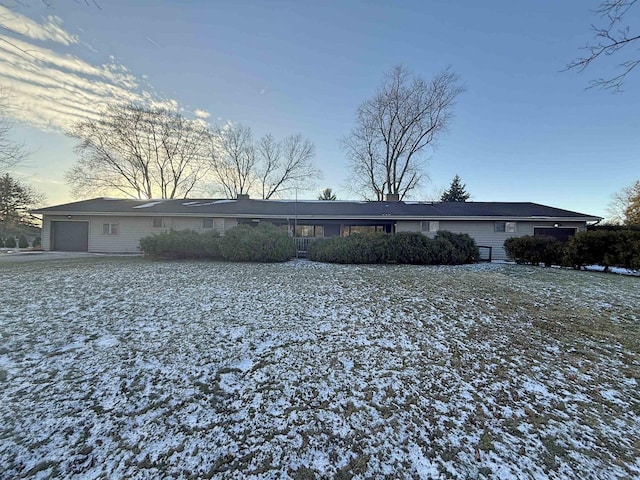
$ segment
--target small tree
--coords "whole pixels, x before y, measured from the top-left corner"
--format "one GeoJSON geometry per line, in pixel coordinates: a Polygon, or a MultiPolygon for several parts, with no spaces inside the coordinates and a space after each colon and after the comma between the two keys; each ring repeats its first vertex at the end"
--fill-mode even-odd
{"type": "Polygon", "coordinates": [[[335,201],[337,198],[335,194],[333,193],[331,188],[327,188],[322,191],[322,193],[318,196],[318,200],[325,201],[335,201]]]}
{"type": "Polygon", "coordinates": [[[4,246],[4,241],[2,237],[0,235],[0,248],[3,248],[4,246]]]}
{"type": "Polygon", "coordinates": [[[18,247],[23,249],[29,247],[29,244],[25,235],[23,234],[21,234],[18,239],[18,247]]]}
{"type": "Polygon", "coordinates": [[[460,177],[456,174],[448,190],[447,190],[442,194],[441,199],[442,202],[465,202],[471,197],[466,191],[466,185],[462,183],[460,177]]]}
{"type": "Polygon", "coordinates": [[[32,245],[32,247],[35,248],[40,248],[41,246],[41,238],[42,237],[38,236],[33,240],[32,245]]]}
{"type": "Polygon", "coordinates": [[[16,246],[16,242],[14,237],[13,236],[9,236],[5,241],[5,247],[8,248],[15,248],[16,246]]]}

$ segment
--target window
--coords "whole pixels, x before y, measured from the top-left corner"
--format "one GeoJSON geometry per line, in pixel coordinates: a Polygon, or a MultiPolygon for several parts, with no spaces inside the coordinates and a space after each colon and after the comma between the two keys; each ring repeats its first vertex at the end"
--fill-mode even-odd
{"type": "Polygon", "coordinates": [[[214,226],[214,219],[212,218],[203,218],[202,221],[202,228],[205,229],[212,229],[214,226]]]}
{"type": "Polygon", "coordinates": [[[154,218],[153,219],[153,228],[163,228],[164,226],[164,222],[162,218],[156,217],[154,218]]]}
{"type": "Polygon", "coordinates": [[[495,232],[516,233],[517,231],[517,223],[515,222],[510,222],[498,221],[500,222],[495,222],[495,232]]]}
{"type": "Polygon", "coordinates": [[[436,232],[440,230],[439,221],[421,221],[421,231],[424,232],[436,232]]]}
{"type": "Polygon", "coordinates": [[[117,235],[118,233],[118,224],[116,223],[105,223],[104,225],[103,223],[103,228],[102,233],[105,235],[117,235]]]}
{"type": "Polygon", "coordinates": [[[385,228],[384,225],[364,225],[360,226],[356,225],[350,226],[343,226],[342,231],[342,236],[348,236],[352,234],[366,233],[379,232],[385,232],[385,228]]]}
{"type": "Polygon", "coordinates": [[[214,218],[214,227],[215,229],[220,231],[225,230],[225,219],[223,218],[214,218]]]}

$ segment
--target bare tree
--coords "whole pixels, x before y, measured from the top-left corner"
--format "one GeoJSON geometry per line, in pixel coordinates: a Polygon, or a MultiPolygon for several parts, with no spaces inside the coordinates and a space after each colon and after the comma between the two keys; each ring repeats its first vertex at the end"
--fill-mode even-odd
{"type": "Polygon", "coordinates": [[[24,145],[19,144],[11,140],[10,135],[12,126],[9,120],[7,112],[9,108],[7,96],[0,90],[0,173],[4,173],[20,164],[24,162],[28,153],[24,145]]]}
{"type": "Polygon", "coordinates": [[[238,124],[230,124],[217,129],[211,137],[210,164],[214,180],[228,198],[235,198],[239,194],[248,194],[255,181],[256,154],[251,128],[238,124]]]}
{"type": "Polygon", "coordinates": [[[114,192],[137,198],[185,198],[198,184],[207,173],[208,131],[196,121],[188,120],[177,112],[134,105],[110,105],[99,120],[85,120],[78,123],[68,135],[80,141],[76,148],[80,158],[66,174],[66,178],[76,196],[83,196],[97,193],[108,194],[114,192]]]}
{"type": "Polygon", "coordinates": [[[305,139],[299,134],[287,136],[282,142],[277,142],[269,135],[260,140],[258,149],[260,160],[260,165],[258,171],[260,178],[262,194],[262,199],[268,199],[296,188],[300,189],[309,186],[313,180],[321,177],[320,171],[313,166],[312,161],[315,154],[315,145],[309,140],[305,139]]]}
{"type": "Polygon", "coordinates": [[[255,193],[265,199],[273,198],[293,189],[309,187],[313,179],[320,177],[320,172],[312,164],[315,148],[312,142],[298,134],[289,136],[279,142],[270,134],[255,142],[250,128],[240,125],[228,125],[223,128],[217,129],[212,139],[211,169],[214,175],[214,181],[228,198],[234,198],[239,194],[255,193]]]}
{"type": "Polygon", "coordinates": [[[624,188],[612,195],[612,199],[608,209],[611,221],[616,224],[635,225],[640,225],[640,179],[633,184],[624,188]]]}
{"type": "Polygon", "coordinates": [[[365,198],[383,200],[386,194],[397,194],[401,200],[419,186],[425,175],[422,155],[428,146],[434,146],[438,138],[447,128],[451,120],[456,99],[463,89],[459,84],[459,76],[448,69],[438,74],[429,82],[415,75],[403,66],[397,66],[386,74],[374,97],[362,103],[356,112],[356,124],[347,138],[342,141],[350,163],[351,173],[351,189],[365,198]]]}
{"type": "MultiPolygon", "coordinates": [[[[601,58],[615,55],[621,50],[632,45],[640,40],[640,36],[637,32],[631,33],[630,26],[625,24],[624,18],[632,7],[636,4],[637,0],[603,0],[594,12],[605,22],[602,26],[591,25],[594,35],[594,41],[584,47],[588,54],[576,59],[568,65],[566,69],[574,69],[582,72],[595,61],[601,58]]],[[[595,79],[590,82],[590,87],[599,87],[619,92],[628,74],[640,64],[640,54],[631,48],[632,53],[618,64],[620,73],[611,77],[595,79]]]]}

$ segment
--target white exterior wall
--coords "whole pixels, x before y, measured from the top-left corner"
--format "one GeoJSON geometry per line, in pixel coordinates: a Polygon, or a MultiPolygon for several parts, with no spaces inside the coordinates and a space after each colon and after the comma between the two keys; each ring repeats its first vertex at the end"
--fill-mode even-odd
{"type": "MultiPolygon", "coordinates": [[[[495,232],[495,221],[443,221],[441,220],[439,224],[440,230],[447,230],[453,233],[467,233],[473,238],[478,246],[492,247],[492,260],[507,260],[504,248],[504,241],[509,238],[530,235],[534,235],[534,228],[539,227],[544,227],[549,228],[554,226],[555,221],[516,221],[517,233],[495,232]]],[[[421,221],[398,221],[396,225],[396,231],[420,232],[421,230],[421,221]]],[[[579,231],[585,230],[585,226],[584,222],[566,222],[562,221],[562,228],[578,228],[579,231]]],[[[429,237],[434,237],[436,232],[422,232],[429,237]]]]}
{"type": "MultiPolygon", "coordinates": [[[[88,251],[96,253],[140,253],[139,242],[141,238],[166,231],[172,230],[183,230],[188,229],[200,232],[207,232],[213,229],[202,229],[202,217],[163,217],[163,228],[153,228],[153,217],[107,216],[92,215],[88,216],[74,215],[70,218],[66,216],[44,215],[42,229],[42,248],[47,251],[52,249],[51,221],[89,221],[88,251]],[[118,224],[118,233],[114,235],[103,234],[103,224],[118,224]]],[[[237,219],[224,219],[224,229],[215,229],[223,235],[225,230],[237,225],[237,219]]]]}

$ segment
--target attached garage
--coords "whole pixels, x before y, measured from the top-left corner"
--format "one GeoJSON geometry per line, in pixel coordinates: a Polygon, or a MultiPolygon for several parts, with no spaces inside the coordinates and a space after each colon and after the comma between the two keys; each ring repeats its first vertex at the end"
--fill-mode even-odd
{"type": "Polygon", "coordinates": [[[52,250],[61,251],[88,251],[89,225],[89,221],[51,221],[52,250]]]}

